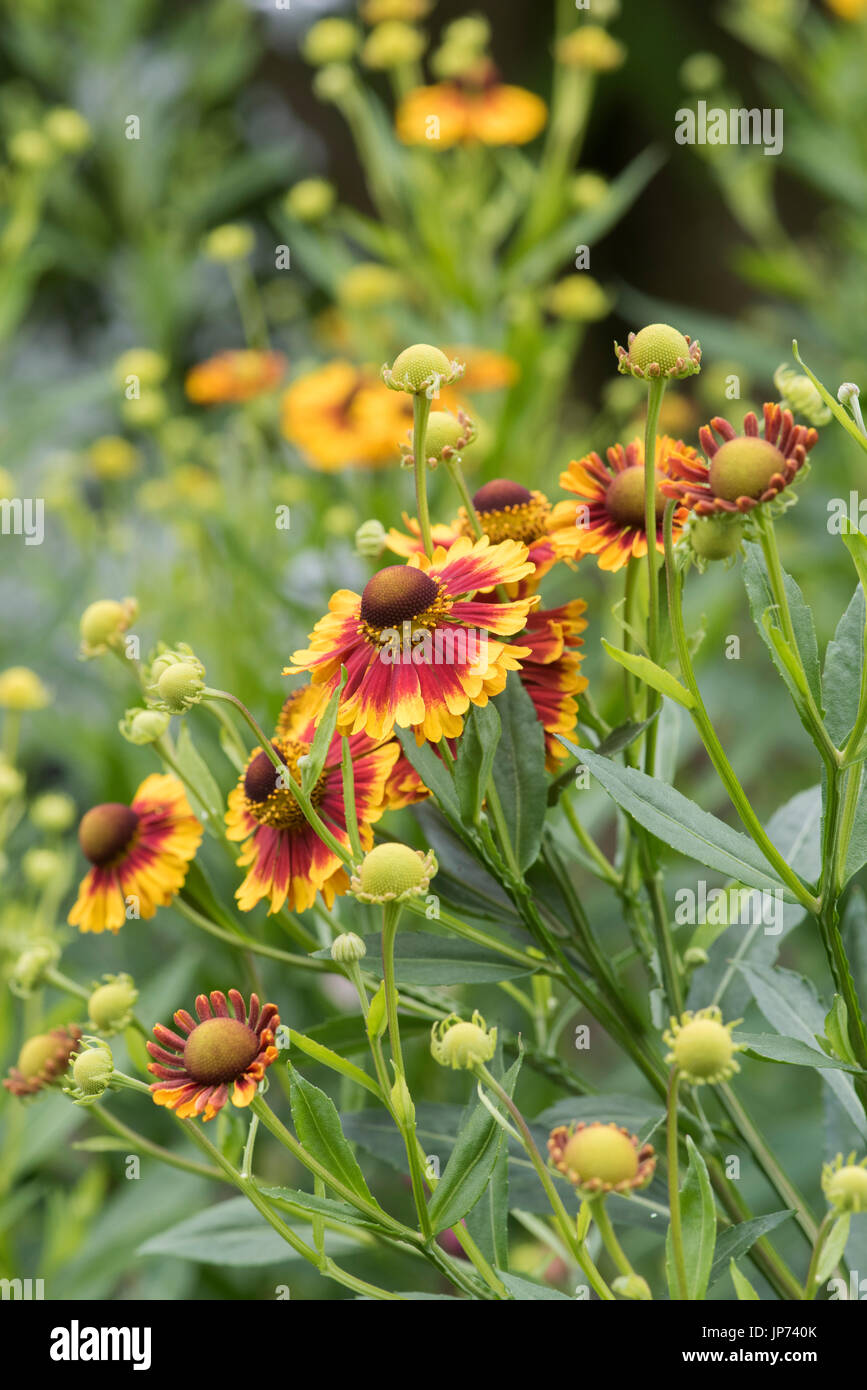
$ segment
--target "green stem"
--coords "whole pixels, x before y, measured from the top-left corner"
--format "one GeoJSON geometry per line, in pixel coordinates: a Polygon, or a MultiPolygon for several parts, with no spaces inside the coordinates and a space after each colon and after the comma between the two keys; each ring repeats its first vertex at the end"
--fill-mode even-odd
{"type": "Polygon", "coordinates": [[[295,968],[328,974],[332,968],[326,961],[316,960],[284,951],[261,942],[240,932],[230,932],[220,927],[194,908],[179,895],[174,900],[173,906],[191,922],[213,937],[234,946],[268,958],[278,960],[295,968]]]}
{"type": "Polygon", "coordinates": [[[672,1067],[669,1080],[667,1099],[667,1157],[671,1239],[677,1280],[681,1299],[685,1301],[689,1299],[684,1253],[680,1203],[678,1153],[678,1087],[679,1073],[677,1067],[672,1067]]]}
{"type": "Polygon", "coordinates": [[[427,464],[424,452],[425,439],[432,400],[422,391],[413,395],[413,457],[418,521],[425,554],[430,560],[433,549],[427,491],[427,464]]]}
{"type": "Polygon", "coordinates": [[[341,759],[343,794],[346,824],[352,850],[356,862],[360,862],[364,854],[361,842],[357,817],[354,774],[349,739],[344,735],[341,740],[341,759]]]}
{"type": "Polygon", "coordinates": [[[602,1196],[591,1201],[592,1216],[600,1233],[604,1244],[621,1275],[632,1276],[635,1272],[616,1236],[606,1208],[606,1198],[602,1196]]]}
{"type": "Polygon", "coordinates": [[[809,1243],[815,1239],[817,1227],[804,1197],[789,1180],[730,1086],[725,1082],[716,1087],[718,1097],[722,1106],[748,1146],[753,1156],[785,1205],[794,1209],[796,1221],[809,1243]]]}
{"type": "Polygon", "coordinates": [[[824,1217],[817,1231],[808,1271],[802,1295],[803,1301],[814,1301],[817,1292],[816,1281],[816,1273],[823,1247],[837,1213],[830,1209],[824,1217]]]}
{"type": "Polygon", "coordinates": [[[98,1103],[91,1108],[91,1115],[105,1128],[129,1143],[131,1149],[150,1156],[168,1165],[204,1178],[221,1181],[229,1180],[219,1168],[207,1166],[182,1157],[156,1144],[115,1118],[98,1103]]]}
{"type": "Polygon", "coordinates": [[[602,1300],[613,1301],[614,1297],[589,1255],[583,1242],[578,1239],[575,1221],[569,1216],[523,1116],[510,1096],[483,1064],[478,1064],[474,1069],[479,1077],[511,1114],[520,1133],[523,1145],[547,1196],[564,1241],[593,1289],[602,1300]]]}

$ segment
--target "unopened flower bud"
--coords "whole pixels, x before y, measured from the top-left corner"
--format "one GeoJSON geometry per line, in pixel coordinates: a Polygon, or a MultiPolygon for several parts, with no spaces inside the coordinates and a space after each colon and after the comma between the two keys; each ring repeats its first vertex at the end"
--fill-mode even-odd
{"type": "Polygon", "coordinates": [[[141,707],[136,707],[126,710],[124,717],[117,725],[121,734],[131,744],[142,746],[150,744],[163,736],[169,726],[171,715],[168,711],[141,707]]]}
{"type": "Polygon", "coordinates": [[[410,1092],[402,1073],[398,1073],[390,1094],[391,1103],[396,1119],[402,1128],[411,1127],[415,1122],[415,1109],[410,1092]]]}
{"type": "Polygon", "coordinates": [[[856,1164],[854,1150],[844,1161],[842,1154],[838,1154],[833,1162],[825,1165],[823,1169],[822,1180],[823,1191],[830,1205],[842,1213],[847,1212],[854,1213],[867,1212],[867,1156],[856,1164]]]}
{"type": "Polygon", "coordinates": [[[84,1105],[91,1104],[103,1094],[110,1084],[114,1069],[112,1053],[108,1046],[100,1039],[88,1037],[83,1039],[85,1046],[71,1061],[72,1085],[64,1086],[65,1093],[74,1097],[74,1103],[84,1105]]]}
{"type": "Polygon", "coordinates": [[[9,983],[11,991],[20,997],[28,997],[43,984],[46,971],[56,963],[60,954],[59,948],[52,943],[47,941],[33,944],[20,955],[10,971],[9,983]]]}
{"type": "Polygon", "coordinates": [[[305,36],[302,45],[302,53],[307,62],[318,67],[338,63],[346,63],[352,58],[358,47],[360,36],[354,24],[347,20],[339,18],[325,18],[312,25],[305,36]]]}
{"type": "Polygon", "coordinates": [[[138,614],[138,601],[132,597],[119,601],[108,599],[98,600],[88,606],[81,617],[79,627],[81,638],[81,655],[87,659],[96,656],[111,648],[116,648],[121,644],[122,638],[138,614]]]}
{"type": "Polygon", "coordinates": [[[204,253],[211,261],[226,264],[246,259],[253,251],[255,244],[255,238],[252,228],[242,224],[226,224],[213,229],[206,237],[203,244],[204,253]]]}
{"type": "Polygon", "coordinates": [[[394,20],[377,25],[368,36],[361,51],[361,62],[372,70],[387,70],[416,62],[421,58],[427,43],[426,37],[418,28],[404,22],[394,20]]]}
{"type": "Polygon", "coordinates": [[[43,847],[32,847],[22,857],[21,866],[24,877],[32,887],[43,888],[62,876],[65,866],[64,858],[54,849],[43,847]]]}
{"type": "Polygon", "coordinates": [[[657,323],[649,325],[636,334],[629,333],[627,350],[615,343],[615,352],[618,359],[618,370],[624,374],[630,374],[640,379],[681,378],[697,373],[700,369],[701,351],[698,341],[692,341],[670,325],[657,323]]]}
{"type": "Polygon", "coordinates": [[[735,1054],[743,1048],[733,1040],[732,1030],[740,1020],[724,1024],[719,1006],[710,1006],[697,1012],[687,1011],[678,1019],[671,1017],[670,1028],[662,1036],[671,1049],[665,1061],[677,1067],[684,1080],[693,1085],[714,1084],[726,1080],[740,1069],[735,1054]]]}
{"type": "Polygon", "coordinates": [[[646,1280],[638,1274],[620,1275],[611,1284],[612,1291],[622,1297],[638,1301],[652,1301],[652,1295],[646,1280]]]}
{"type": "Polygon", "coordinates": [[[366,521],[355,531],[355,546],[358,553],[366,558],[375,559],[381,555],[386,543],[387,533],[382,523],[377,519],[373,518],[366,521]]]}
{"type": "Polygon", "coordinates": [[[475,1010],[470,1021],[465,1021],[455,1013],[433,1025],[431,1037],[431,1055],[440,1065],[458,1069],[471,1069],[479,1065],[483,1065],[492,1059],[496,1050],[497,1028],[487,1029],[484,1018],[475,1010]]]}
{"type": "Polygon", "coordinates": [[[23,712],[41,710],[50,703],[51,697],[47,689],[37,674],[29,668],[20,666],[8,668],[0,673],[0,708],[23,712]]]}
{"type": "Polygon", "coordinates": [[[197,665],[190,663],[179,663],[166,669],[157,682],[158,695],[166,710],[172,713],[181,713],[200,701],[205,688],[197,665]]]}
{"type": "Polygon", "coordinates": [[[351,878],[351,891],[360,901],[380,903],[399,901],[425,893],[436,870],[436,859],[430,850],[426,855],[398,842],[379,844],[366,854],[357,873],[351,878]]]}
{"type": "Polygon", "coordinates": [[[331,958],[337,963],[346,964],[359,961],[366,956],[367,950],[364,940],[356,934],[351,932],[346,932],[335,938],[330,947],[331,958]]]}
{"type": "Polygon", "coordinates": [[[449,360],[439,348],[428,344],[416,344],[403,350],[395,360],[391,368],[384,367],[382,374],[387,385],[392,389],[414,394],[426,393],[432,397],[437,394],[441,386],[452,384],[463,376],[465,368],[463,364],[449,360]]]}
{"type": "Polygon", "coordinates": [[[48,112],[43,121],[43,130],[56,147],[65,153],[77,154],[87,148],[93,138],[91,128],[85,117],[73,108],[56,107],[48,112]]]}
{"type": "Polygon", "coordinates": [[[330,213],[336,201],[336,191],[333,184],[323,178],[308,178],[298,182],[285,194],[284,205],[287,213],[298,220],[307,223],[314,223],[320,221],[330,213]]]}
{"type": "Polygon", "coordinates": [[[25,782],[24,775],[16,768],[4,760],[0,760],[0,805],[17,797],[24,790],[25,782]]]}
{"type": "Polygon", "coordinates": [[[130,975],[124,973],[117,975],[106,975],[103,983],[95,987],[88,1001],[88,1012],[90,1025],[101,1034],[112,1035],[125,1029],[131,1021],[133,1008],[138,997],[138,992],[130,975]]]}

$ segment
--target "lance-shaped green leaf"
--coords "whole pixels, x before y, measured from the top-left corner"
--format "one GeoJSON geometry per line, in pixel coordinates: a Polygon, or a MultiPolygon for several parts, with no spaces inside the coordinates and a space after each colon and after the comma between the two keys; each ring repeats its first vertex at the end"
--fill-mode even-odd
{"type": "Polygon", "coordinates": [[[833,638],[827,645],[823,675],[823,689],[826,708],[825,723],[831,738],[839,747],[849,735],[854,725],[858,707],[863,659],[864,632],[867,619],[863,587],[859,583],[847,608],[839,622],[833,638]]]}
{"type": "Polygon", "coordinates": [[[679,852],[720,871],[741,884],[770,891],[784,891],[782,883],[752,840],[703,810],[672,787],[631,768],[625,768],[560,738],[565,747],[588,766],[592,774],[618,805],[653,835],[679,852]]]}
{"type": "Polygon", "coordinates": [[[821,1284],[829,1278],[843,1256],[848,1239],[850,1227],[850,1213],[844,1213],[834,1222],[823,1246],[815,1273],[815,1284],[821,1284]]]}
{"type": "Polygon", "coordinates": [[[718,1278],[722,1276],[730,1262],[739,1259],[751,1249],[755,1242],[795,1214],[794,1208],[771,1213],[739,1223],[723,1231],[718,1238],[710,1276],[709,1285],[713,1285],[718,1278]]]}
{"type": "Polygon", "coordinates": [[[339,683],[332,695],[317,725],[313,741],[301,767],[301,785],[304,792],[308,795],[315,786],[324,767],[329,748],[334,737],[341,694],[346,682],[347,676],[346,668],[342,667],[339,683]]]}
{"type": "Polygon", "coordinates": [[[188,720],[183,720],[174,751],[174,762],[188,792],[194,812],[201,818],[208,833],[216,836],[221,833],[225,806],[224,798],[210,770],[194,745],[188,720]]]}
{"type": "Polygon", "coordinates": [[[491,773],[495,755],[501,734],[500,718],[493,703],[489,702],[485,707],[473,706],[465,719],[464,730],[458,744],[454,773],[454,780],[463,819],[469,824],[477,823],[491,773]]]}
{"type": "Polygon", "coordinates": [[[377,1083],[360,1068],[321,1043],[293,1029],[288,1030],[291,1045],[317,1062],[333,1070],[378,1096],[380,1091],[377,1083]]]}
{"type": "MultiPolygon", "coordinates": [[[[480,1100],[466,1122],[460,1129],[453,1149],[429,1205],[429,1212],[435,1233],[452,1227],[476,1205],[491,1180],[505,1134],[485,1105],[480,1100]]],[[[502,1084],[505,1091],[512,1096],[522,1061],[520,1055],[504,1078],[502,1084]]],[[[492,1104],[497,1105],[496,1097],[491,1097],[492,1104]]]]}
{"type": "Polygon", "coordinates": [[[338,1113],[333,1103],[325,1093],[307,1081],[290,1064],[290,1105],[297,1135],[304,1148],[347,1187],[370,1202],[375,1202],[352,1150],[343,1133],[338,1113]]]}
{"type": "Polygon", "coordinates": [[[461,808],[454,782],[448,770],[428,742],[418,745],[411,730],[397,729],[396,732],[405,755],[428,789],[435,798],[443,812],[454,822],[460,826],[461,820],[461,808]]]}
{"type": "Polygon", "coordinates": [[[697,704],[692,693],[667,671],[645,656],[627,652],[614,646],[603,638],[601,642],[604,649],[616,662],[659,693],[674,700],[685,708],[690,709],[697,704]]]}
{"type": "Polygon", "coordinates": [[[493,766],[493,780],[501,802],[510,840],[520,868],[527,869],[537,859],[540,850],[542,829],[547,808],[547,792],[544,733],[531,700],[519,679],[512,677],[507,682],[506,689],[494,700],[501,722],[501,736],[493,766]]]}
{"type": "Polygon", "coordinates": [[[761,547],[757,543],[744,542],[744,581],[754,622],[769,651],[773,661],[790,690],[801,702],[804,697],[803,680],[798,669],[798,656],[803,667],[807,688],[818,709],[822,709],[822,693],[817,641],[813,616],[795,580],[787,573],[783,572],[783,585],[790,612],[798,653],[791,652],[781,630],[777,608],[761,547]]]}
{"type": "MultiPolygon", "coordinates": [[[[688,1166],[686,1176],[680,1192],[680,1200],[684,1261],[687,1285],[686,1296],[692,1301],[702,1301],[705,1296],[712,1268],[716,1234],[716,1217],[713,1193],[705,1162],[691,1138],[687,1135],[688,1166]]],[[[676,1273],[670,1225],[666,1240],[666,1268],[671,1298],[682,1298],[676,1273]]]]}
{"type": "Polygon", "coordinates": [[[739,1301],[759,1301],[759,1296],[752,1284],[736,1265],[733,1258],[729,1263],[730,1273],[737,1297],[739,1301]]]}
{"type": "Polygon", "coordinates": [[[849,1071],[861,1071],[857,1066],[841,1060],[797,1038],[774,1034],[747,1034],[738,1030],[735,1041],[743,1045],[746,1053],[755,1058],[783,1064],[849,1071]]]}
{"type": "Polygon", "coordinates": [[[806,365],[800,357],[797,340],[793,340],[793,354],[797,362],[816,388],[825,403],[838,421],[861,448],[867,451],[867,439],[861,432],[855,422],[842,405],[835,397],[831,395],[822,383],[806,365]]]}

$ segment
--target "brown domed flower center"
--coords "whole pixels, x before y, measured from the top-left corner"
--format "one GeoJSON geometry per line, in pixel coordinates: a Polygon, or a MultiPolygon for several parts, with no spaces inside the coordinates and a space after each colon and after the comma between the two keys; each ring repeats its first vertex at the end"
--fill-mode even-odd
{"type": "MultiPolygon", "coordinates": [[[[546,499],[509,479],[495,479],[481,487],[473,497],[473,505],[479,516],[483,531],[494,544],[510,538],[530,544],[544,534],[550,506],[546,499]]],[[[465,534],[473,534],[468,520],[463,527],[465,534]]]]}
{"type": "MultiPolygon", "coordinates": [[[[248,765],[243,783],[247,809],[258,822],[276,828],[296,828],[305,824],[305,818],[290,789],[282,785],[281,775],[264,750],[257,752],[248,765]]],[[[299,781],[298,759],[309,752],[309,744],[285,740],[271,744],[278,757],[282,759],[295,781],[299,781]]],[[[323,773],[312,792],[311,799],[315,807],[321,802],[326,774],[323,773]]]]}
{"type": "Polygon", "coordinates": [[[204,1084],[217,1084],[234,1080],[243,1074],[258,1054],[260,1046],[258,1035],[250,1028],[236,1019],[225,1017],[209,1018],[198,1024],[188,1038],[184,1048],[184,1065],[194,1080],[204,1084]]]}
{"type": "Polygon", "coordinates": [[[132,808],[120,803],[106,803],[92,808],[82,818],[79,828],[79,842],[84,855],[96,866],[104,866],[119,858],[131,843],[139,822],[139,816],[132,808]]]}
{"type": "Polygon", "coordinates": [[[398,629],[402,623],[417,618],[433,605],[439,595],[439,587],[435,580],[421,570],[409,566],[393,565],[380,570],[366,585],[362,595],[360,611],[361,620],[376,629],[398,629]]]}
{"type": "MultiPolygon", "coordinates": [[[[628,466],[615,476],[608,488],[605,500],[606,509],[617,524],[624,526],[643,527],[645,516],[645,470],[642,464],[628,466]]],[[[666,480],[666,476],[661,470],[656,469],[655,513],[658,521],[663,516],[667,500],[660,490],[660,483],[666,480]]]]}
{"type": "Polygon", "coordinates": [[[784,471],[786,460],[778,449],[768,441],[755,436],[742,436],[725,442],[717,451],[710,464],[709,481],[713,495],[730,502],[736,502],[739,497],[760,498],[767,489],[773,476],[784,471]]]}

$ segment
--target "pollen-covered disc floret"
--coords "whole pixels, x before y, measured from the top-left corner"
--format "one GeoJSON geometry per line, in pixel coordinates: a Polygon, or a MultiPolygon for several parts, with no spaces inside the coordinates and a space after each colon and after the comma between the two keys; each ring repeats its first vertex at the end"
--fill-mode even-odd
{"type": "Polygon", "coordinates": [[[225,994],[218,991],[196,997],[196,1020],[185,1009],[175,1012],[176,1032],[156,1023],[153,1029],[156,1043],[148,1042],[147,1048],[154,1060],[147,1069],[161,1079],[150,1086],[155,1104],[174,1110],[181,1119],[200,1115],[205,1120],[212,1119],[230,1098],[235,1107],[249,1106],[268,1066],[279,1056],[274,1033],[280,1022],[276,1005],[269,1003],[262,1007],[256,994],[251,995],[249,1013],[238,990],[228,991],[229,1008],[225,994]]]}
{"type": "Polygon", "coordinates": [[[81,1030],[77,1025],[69,1024],[29,1038],[22,1047],[16,1065],[12,1067],[3,1084],[12,1094],[22,1097],[33,1095],[58,1081],[66,1070],[70,1057],[75,1051],[81,1036],[81,1030]]]}
{"type": "Polygon", "coordinates": [[[809,453],[819,439],[816,429],[795,424],[791,411],[778,404],[766,403],[763,408],[764,423],[761,432],[757,416],[752,411],[745,416],[741,435],[726,419],[715,417],[698,432],[707,461],[676,447],[668,456],[669,478],[661,486],[666,497],[674,498],[700,516],[748,513],[760,505],[772,502],[791,485],[805,465],[809,453]]]}
{"type": "Polygon", "coordinates": [[[824,1165],[822,1175],[822,1189],[830,1205],[841,1213],[854,1213],[867,1212],[867,1157],[855,1163],[855,1153],[853,1150],[844,1160],[843,1155],[839,1152],[833,1161],[824,1165]]]}
{"type": "Polygon", "coordinates": [[[390,368],[386,364],[382,370],[383,380],[390,389],[415,394],[425,394],[434,399],[443,386],[451,386],[464,375],[465,366],[456,360],[450,360],[442,350],[429,344],[415,344],[400,353],[390,368]]]}
{"type": "Polygon", "coordinates": [[[624,1195],[644,1187],[651,1181],[656,1163],[653,1147],[648,1144],[641,1145],[637,1137],[615,1123],[581,1122],[568,1126],[559,1126],[552,1131],[547,1142],[551,1164],[586,1196],[600,1196],[613,1191],[624,1195]]]}
{"type": "Polygon", "coordinates": [[[687,377],[700,371],[701,349],[699,344],[669,325],[658,323],[646,326],[638,334],[629,333],[627,349],[615,343],[619,372],[643,379],[655,380],[687,377]]]}
{"type": "Polygon", "coordinates": [[[678,1021],[674,1016],[670,1021],[670,1029],[664,1032],[663,1039],[671,1050],[664,1060],[671,1065],[676,1066],[683,1080],[694,1085],[715,1084],[726,1080],[740,1070],[735,1053],[744,1049],[732,1038],[732,1030],[741,1020],[723,1023],[720,1008],[714,1005],[695,1012],[687,1010],[678,1021]]]}
{"type": "Polygon", "coordinates": [[[488,1030],[484,1018],[475,1010],[470,1021],[463,1020],[458,1014],[451,1014],[433,1025],[431,1037],[431,1055],[440,1065],[458,1069],[471,1069],[478,1065],[483,1065],[492,1059],[496,1051],[497,1033],[496,1026],[488,1030]]]}
{"type": "Polygon", "coordinates": [[[437,873],[437,864],[433,852],[422,853],[402,844],[395,842],[377,845],[364,857],[358,871],[351,879],[351,891],[360,901],[375,903],[402,901],[426,893],[432,878],[437,873]]]}

